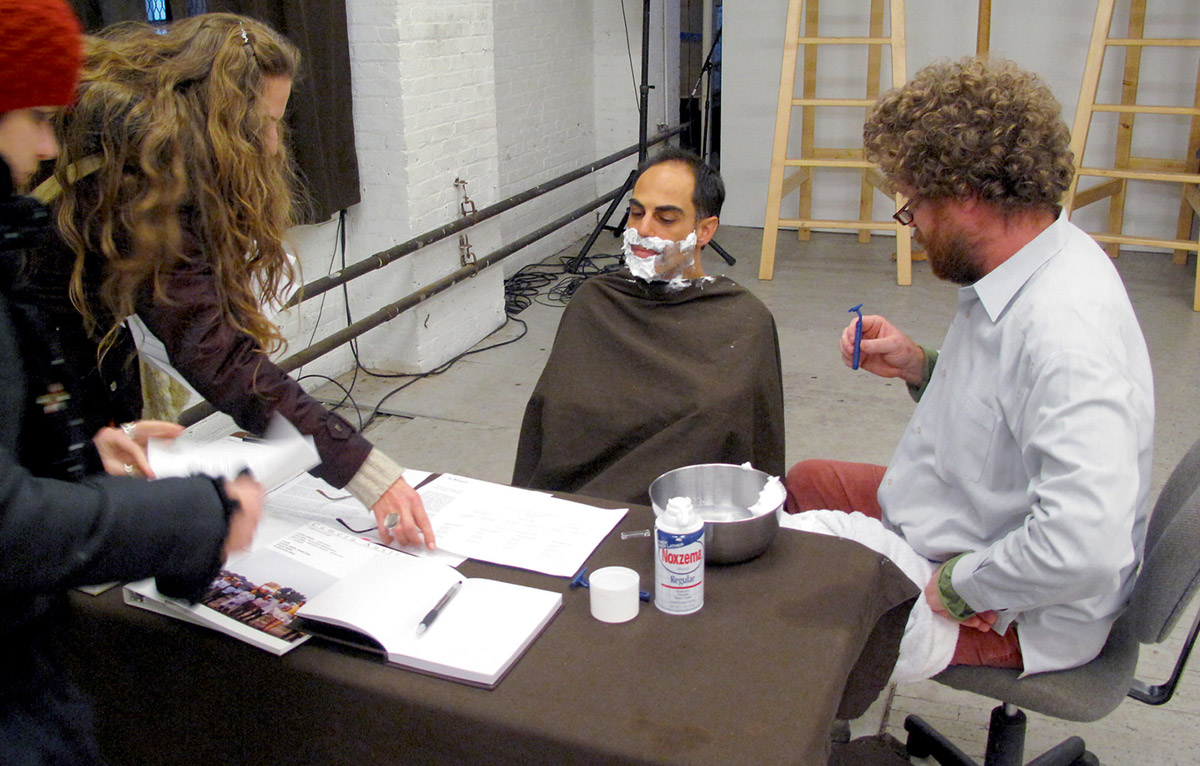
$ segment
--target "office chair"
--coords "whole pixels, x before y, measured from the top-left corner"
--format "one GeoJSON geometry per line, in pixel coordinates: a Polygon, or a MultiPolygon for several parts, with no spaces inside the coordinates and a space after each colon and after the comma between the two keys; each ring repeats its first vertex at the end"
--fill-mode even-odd
{"type": "MultiPolygon", "coordinates": [[[[1004,701],[992,711],[984,766],[1020,766],[1023,761],[1026,718],[1020,707],[1058,718],[1079,722],[1097,721],[1113,711],[1126,695],[1150,705],[1162,705],[1172,697],[1200,628],[1200,612],[1195,618],[1168,681],[1154,686],[1135,678],[1139,644],[1159,644],[1167,638],[1200,584],[1200,441],[1196,442],[1176,467],[1157,498],[1147,529],[1144,559],[1127,608],[1115,624],[1101,653],[1092,661],[1080,667],[1018,679],[1019,670],[954,665],[933,678],[941,684],[1004,701]]],[[[978,765],[917,715],[909,715],[905,721],[909,757],[931,757],[944,766],[974,766],[978,765]]],[[[1100,766],[1096,756],[1087,751],[1083,740],[1076,735],[1026,764],[1030,766],[1100,766]]]]}

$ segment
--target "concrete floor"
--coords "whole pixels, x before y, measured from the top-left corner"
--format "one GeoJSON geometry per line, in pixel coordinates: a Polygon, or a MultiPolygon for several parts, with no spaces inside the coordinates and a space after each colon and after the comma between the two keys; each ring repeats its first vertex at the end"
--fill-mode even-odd
{"type": "MultiPolygon", "coordinates": [[[[931,276],[927,263],[915,263],[912,287],[897,287],[890,238],[878,237],[864,246],[851,234],[815,234],[808,243],[798,243],[793,235],[782,233],[773,281],[757,280],[761,230],[721,227],[716,240],[740,260],[730,268],[714,252],[705,252],[704,266],[709,273],[725,273],[758,295],[775,314],[783,356],[788,464],[811,456],[886,463],[913,408],[902,384],[849,370],[841,363],[836,338],[849,319],[848,307],[861,302],[866,312],[882,314],[924,345],[939,345],[955,309],[955,288],[931,276]]],[[[388,400],[384,410],[394,416],[378,419],[368,432],[373,441],[404,465],[502,482],[509,481],[523,410],[552,342],[562,308],[536,304],[517,316],[529,325],[527,335],[513,344],[464,358],[443,374],[421,380],[388,400]]],[[[1176,266],[1169,255],[1129,253],[1117,260],[1145,333],[1154,367],[1158,415],[1153,493],[1157,492],[1176,462],[1200,434],[1200,415],[1194,382],[1200,351],[1200,314],[1191,310],[1196,261],[1176,266]]],[[[1200,737],[1200,663],[1193,663],[1173,701],[1157,710],[1128,699],[1110,717],[1090,725],[1066,723],[1031,714],[1027,742],[1030,757],[1072,734],[1082,735],[1105,766],[1196,764],[1200,737]]],[[[901,685],[852,726],[855,735],[887,731],[903,741],[902,721],[908,713],[920,713],[956,740],[967,753],[982,760],[991,700],[929,682],[901,685]]],[[[1188,614],[1167,644],[1143,652],[1140,674],[1156,682],[1165,679],[1190,620],[1188,614]]],[[[353,393],[360,406],[371,407],[399,381],[359,376],[353,393]]],[[[522,328],[511,322],[480,346],[518,336],[522,328]]],[[[604,235],[593,252],[617,252],[618,243],[604,235]]],[[[335,400],[341,396],[328,387],[318,393],[335,400]]]]}

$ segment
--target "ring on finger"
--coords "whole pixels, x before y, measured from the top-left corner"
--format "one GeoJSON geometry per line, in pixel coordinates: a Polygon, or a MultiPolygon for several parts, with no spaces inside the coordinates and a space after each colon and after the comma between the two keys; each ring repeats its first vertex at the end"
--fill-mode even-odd
{"type": "Polygon", "coordinates": [[[121,423],[120,427],[127,437],[131,439],[135,439],[136,425],[134,422],[121,423]]]}
{"type": "Polygon", "coordinates": [[[391,530],[399,523],[400,515],[394,511],[386,515],[384,521],[384,525],[386,529],[391,530]]]}
{"type": "Polygon", "coordinates": [[[131,477],[135,475],[135,470],[133,465],[127,463],[122,466],[126,475],[131,477]]]}

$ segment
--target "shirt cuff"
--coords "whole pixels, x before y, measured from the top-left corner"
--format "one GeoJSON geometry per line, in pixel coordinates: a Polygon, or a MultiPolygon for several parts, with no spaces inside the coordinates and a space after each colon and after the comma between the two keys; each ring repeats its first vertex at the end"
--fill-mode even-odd
{"type": "Polygon", "coordinates": [[[925,359],[924,368],[921,381],[917,384],[907,383],[908,391],[913,400],[919,402],[924,392],[932,378],[933,371],[938,357],[938,350],[922,346],[925,359]]]}
{"type": "Polygon", "coordinates": [[[955,590],[952,583],[952,571],[961,558],[967,554],[964,553],[954,557],[943,564],[939,571],[938,580],[938,591],[944,607],[954,621],[962,621],[974,615],[975,611],[967,603],[955,590]]]}
{"type": "Polygon", "coordinates": [[[369,509],[373,507],[387,490],[398,480],[402,478],[404,469],[377,448],[373,448],[359,469],[346,485],[346,489],[369,509]]]}

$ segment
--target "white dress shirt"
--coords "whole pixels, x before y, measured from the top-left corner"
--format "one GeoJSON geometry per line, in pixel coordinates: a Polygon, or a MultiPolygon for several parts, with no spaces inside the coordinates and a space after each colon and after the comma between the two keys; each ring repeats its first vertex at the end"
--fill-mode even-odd
{"type": "Polygon", "coordinates": [[[968,551],[953,571],[952,586],[975,611],[999,610],[999,631],[1016,621],[1027,674],[1077,666],[1096,656],[1127,599],[1140,560],[1149,508],[1154,406],[1150,361],[1140,328],[1121,280],[1106,253],[1063,215],[1021,250],[972,286],[959,289],[957,310],[927,388],[893,456],[878,493],[885,521],[923,555],[938,562],[968,551]]]}

